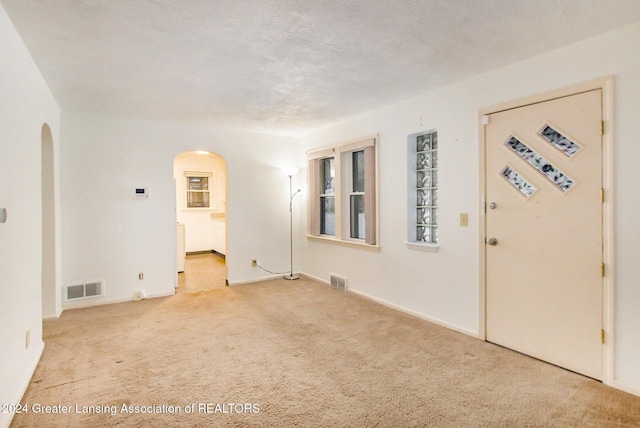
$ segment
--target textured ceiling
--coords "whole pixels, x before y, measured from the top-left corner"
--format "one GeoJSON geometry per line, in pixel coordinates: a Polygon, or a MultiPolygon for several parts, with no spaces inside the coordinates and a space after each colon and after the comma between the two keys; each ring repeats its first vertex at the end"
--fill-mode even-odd
{"type": "Polygon", "coordinates": [[[640,0],[166,0],[0,0],[20,33],[60,105],[66,108],[164,120],[196,122],[231,128],[300,136],[352,116],[426,91],[495,68],[640,20],[640,0]]]}

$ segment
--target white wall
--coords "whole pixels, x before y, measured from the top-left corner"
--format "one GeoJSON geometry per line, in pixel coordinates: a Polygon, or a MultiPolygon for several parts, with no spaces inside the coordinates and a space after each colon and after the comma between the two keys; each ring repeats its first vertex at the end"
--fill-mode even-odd
{"type": "Polygon", "coordinates": [[[150,296],[172,294],[174,289],[176,236],[176,191],[173,175],[174,159],[179,153],[199,149],[217,153],[226,160],[228,173],[228,243],[227,256],[228,278],[231,284],[264,278],[269,274],[251,267],[250,258],[257,258],[276,269],[288,266],[288,179],[278,168],[297,158],[297,147],[293,139],[202,127],[69,111],[62,113],[62,235],[64,259],[63,280],[64,285],[77,281],[101,279],[105,281],[107,296],[88,303],[93,304],[132,299],[135,291],[143,290],[150,296]],[[134,186],[147,186],[150,196],[143,200],[132,198],[134,186]],[[142,271],[145,279],[140,281],[137,274],[142,271]]]}
{"type": "Polygon", "coordinates": [[[226,164],[223,158],[214,154],[198,154],[192,151],[178,155],[174,163],[174,177],[176,184],[176,207],[177,221],[185,224],[186,246],[186,252],[210,251],[213,249],[213,228],[215,223],[225,222],[226,214],[226,164]],[[209,179],[210,201],[210,209],[186,209],[186,193],[187,187],[185,171],[210,173],[213,175],[209,179]]]}
{"type": "Polygon", "coordinates": [[[304,146],[309,149],[376,133],[380,136],[379,154],[381,251],[376,253],[301,238],[302,271],[327,281],[331,272],[349,277],[350,288],[472,334],[479,333],[478,251],[479,223],[479,152],[477,115],[480,108],[610,75],[615,75],[615,138],[616,282],[616,323],[615,386],[640,395],[640,336],[637,331],[640,324],[640,267],[638,262],[640,231],[636,224],[640,201],[635,195],[640,176],[637,165],[640,160],[640,131],[637,124],[640,113],[640,22],[613,32],[454,84],[360,116],[306,138],[304,146]],[[440,235],[441,247],[437,253],[410,250],[404,244],[406,237],[406,135],[436,127],[439,134],[440,235]],[[469,213],[469,227],[459,227],[459,213],[469,213]]]}
{"type": "MultiPolygon", "coordinates": [[[[42,333],[42,283],[41,154],[41,129],[45,122],[51,127],[55,160],[59,151],[59,129],[60,111],[52,95],[1,5],[0,7],[0,95],[0,180],[0,207],[7,209],[7,222],[0,225],[0,334],[2,350],[0,354],[0,403],[19,403],[43,350],[42,333]],[[26,348],[26,331],[30,331],[30,346],[26,348]]],[[[0,413],[0,426],[8,426],[13,414],[0,413]]],[[[56,165],[54,176],[59,173],[56,165]]],[[[60,201],[56,194],[55,202],[60,201]]]]}

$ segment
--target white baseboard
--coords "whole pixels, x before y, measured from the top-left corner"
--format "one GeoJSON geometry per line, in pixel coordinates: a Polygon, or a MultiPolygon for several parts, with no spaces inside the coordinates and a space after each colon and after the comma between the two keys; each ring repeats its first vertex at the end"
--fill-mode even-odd
{"type": "Polygon", "coordinates": [[[231,282],[230,281],[229,286],[245,285],[248,284],[260,282],[273,280],[276,279],[281,279],[283,278],[285,274],[278,274],[276,275],[272,275],[264,277],[261,277],[253,279],[241,281],[231,282]]]}
{"type": "MultiPolygon", "coordinates": [[[[99,306],[110,304],[122,303],[131,301],[135,301],[134,295],[129,298],[109,299],[92,300],[88,300],[80,302],[70,304],[66,304],[63,306],[63,310],[78,309],[90,307],[99,306]]],[[[151,294],[144,298],[147,299],[163,297],[166,297],[175,295],[175,289],[171,290],[173,291],[151,294]]]]}
{"type": "MultiPolygon", "coordinates": [[[[483,340],[485,340],[480,337],[478,332],[465,329],[426,315],[376,297],[372,296],[368,294],[348,287],[347,291],[382,305],[401,312],[438,325],[457,332],[483,340]]],[[[305,273],[299,273],[301,275],[318,282],[328,285],[330,285],[330,281],[305,273]]]]}
{"type": "Polygon", "coordinates": [[[300,275],[312,280],[328,285],[330,285],[330,281],[328,280],[323,279],[310,274],[304,273],[300,273],[300,275]]]}
{"type": "Polygon", "coordinates": [[[348,289],[347,291],[365,298],[379,304],[404,313],[432,323],[458,332],[475,338],[480,339],[478,332],[468,330],[446,322],[409,309],[382,299],[377,298],[360,291],[352,289],[348,289]]]}
{"type": "Polygon", "coordinates": [[[614,380],[609,386],[639,397],[640,397],[640,388],[632,386],[620,381],[616,380],[614,380]]]}
{"type": "MultiPolygon", "coordinates": [[[[41,358],[44,350],[45,345],[44,342],[40,342],[40,350],[36,353],[37,357],[33,363],[29,372],[29,376],[23,381],[20,389],[18,389],[18,393],[14,400],[10,403],[21,403],[23,397],[26,392],[29,385],[41,358]]],[[[9,428],[14,416],[13,413],[0,413],[0,427],[5,428],[9,428]]]]}

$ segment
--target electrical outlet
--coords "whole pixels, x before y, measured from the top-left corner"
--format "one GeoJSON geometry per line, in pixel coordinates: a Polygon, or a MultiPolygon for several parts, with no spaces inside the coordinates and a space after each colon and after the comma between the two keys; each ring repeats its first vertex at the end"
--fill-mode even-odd
{"type": "Polygon", "coordinates": [[[251,259],[251,266],[253,267],[257,267],[258,263],[257,265],[257,259],[251,259]]]}

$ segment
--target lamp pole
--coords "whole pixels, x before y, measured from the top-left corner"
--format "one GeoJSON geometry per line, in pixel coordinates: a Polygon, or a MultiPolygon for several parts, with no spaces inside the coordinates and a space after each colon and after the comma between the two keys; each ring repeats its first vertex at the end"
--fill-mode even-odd
{"type": "Polygon", "coordinates": [[[295,280],[299,279],[298,274],[294,275],[293,270],[293,225],[292,204],[293,198],[300,192],[300,188],[293,194],[292,179],[293,173],[289,171],[288,175],[289,179],[290,195],[289,207],[290,215],[290,274],[284,276],[284,279],[289,280],[295,280]]]}

